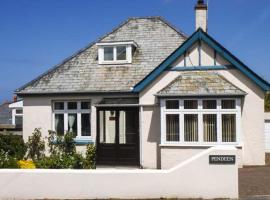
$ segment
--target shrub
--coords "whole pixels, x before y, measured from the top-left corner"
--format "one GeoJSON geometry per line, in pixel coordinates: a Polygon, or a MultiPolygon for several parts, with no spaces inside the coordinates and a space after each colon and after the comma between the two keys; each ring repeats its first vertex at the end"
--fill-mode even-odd
{"type": "Polygon", "coordinates": [[[83,169],[83,162],[84,160],[82,155],[78,153],[70,154],[64,154],[56,153],[58,154],[53,154],[48,157],[44,157],[36,162],[36,164],[38,168],[51,169],[83,169]]]}
{"type": "Polygon", "coordinates": [[[75,138],[75,134],[71,132],[66,132],[66,134],[62,137],[56,137],[58,138],[57,141],[57,145],[59,145],[59,150],[64,154],[74,154],[76,152],[76,148],[74,138],[75,138]]]}
{"type": "Polygon", "coordinates": [[[33,161],[31,160],[19,160],[17,163],[18,167],[22,169],[35,169],[36,167],[33,161]]]}
{"type": "Polygon", "coordinates": [[[45,148],[45,143],[43,139],[42,138],[40,128],[36,128],[33,133],[31,137],[30,135],[27,143],[26,143],[28,151],[27,157],[32,159],[33,160],[38,160],[42,157],[44,156],[45,148]]]}
{"type": "Polygon", "coordinates": [[[95,169],[96,167],[96,149],[95,145],[91,144],[90,144],[88,145],[87,146],[86,155],[84,161],[84,168],[87,169],[95,169]]]}
{"type": "Polygon", "coordinates": [[[6,134],[0,135],[0,149],[4,151],[5,152],[7,152],[9,156],[19,158],[17,159],[21,159],[25,156],[26,150],[27,149],[22,137],[23,136],[17,135],[13,135],[12,133],[8,133],[6,134]]]}
{"type": "Polygon", "coordinates": [[[49,131],[48,144],[49,148],[50,156],[44,157],[40,159],[35,161],[38,168],[53,169],[67,169],[65,168],[74,169],[83,169],[84,159],[81,153],[76,153],[76,148],[74,140],[75,136],[72,132],[68,132],[63,136],[56,136],[56,133],[53,131],[49,131]]]}
{"type": "Polygon", "coordinates": [[[9,155],[7,151],[6,153],[5,151],[1,149],[0,152],[0,168],[18,168],[17,161],[17,159],[16,158],[9,155]]]}
{"type": "Polygon", "coordinates": [[[41,138],[41,134],[40,129],[35,129],[33,135],[29,139],[27,144],[28,150],[28,157],[33,159],[37,168],[52,169],[95,169],[95,164],[96,150],[95,146],[91,144],[87,146],[86,156],[84,158],[81,153],[77,153],[74,139],[75,135],[71,132],[67,132],[64,136],[57,136],[55,131],[49,131],[49,135],[47,138],[49,150],[49,156],[45,156],[44,151],[45,147],[45,143],[41,138]]]}

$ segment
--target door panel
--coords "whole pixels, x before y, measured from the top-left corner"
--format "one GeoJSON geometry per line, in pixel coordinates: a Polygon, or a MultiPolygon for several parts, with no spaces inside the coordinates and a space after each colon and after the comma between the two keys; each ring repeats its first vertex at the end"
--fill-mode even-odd
{"type": "Polygon", "coordinates": [[[139,112],[138,108],[112,109],[97,110],[98,116],[98,126],[97,149],[97,160],[98,164],[114,164],[139,165],[139,112]]]}
{"type": "Polygon", "coordinates": [[[119,142],[118,157],[118,161],[121,163],[131,163],[133,164],[138,162],[139,160],[139,134],[138,127],[139,129],[138,122],[139,122],[138,111],[134,110],[120,110],[119,113],[119,142]]]}

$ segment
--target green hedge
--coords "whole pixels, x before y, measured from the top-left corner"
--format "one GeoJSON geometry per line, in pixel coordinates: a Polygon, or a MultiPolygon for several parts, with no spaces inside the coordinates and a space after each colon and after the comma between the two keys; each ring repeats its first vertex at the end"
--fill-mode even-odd
{"type": "Polygon", "coordinates": [[[1,134],[0,137],[0,149],[8,154],[8,156],[14,157],[18,159],[22,159],[24,156],[26,152],[27,148],[22,137],[23,136],[18,135],[14,135],[10,133],[6,133],[8,134],[1,134]]]}

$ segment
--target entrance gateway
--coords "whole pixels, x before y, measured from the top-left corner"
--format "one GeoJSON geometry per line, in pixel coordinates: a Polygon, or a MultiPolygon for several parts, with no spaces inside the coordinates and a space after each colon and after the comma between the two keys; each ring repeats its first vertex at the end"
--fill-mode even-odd
{"type": "Polygon", "coordinates": [[[102,165],[135,165],[139,166],[139,107],[98,107],[97,110],[97,164],[102,165]]]}

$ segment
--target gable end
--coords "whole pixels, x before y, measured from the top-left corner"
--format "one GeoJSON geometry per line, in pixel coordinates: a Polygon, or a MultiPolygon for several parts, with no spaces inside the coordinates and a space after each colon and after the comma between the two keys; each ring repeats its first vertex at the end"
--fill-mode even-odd
{"type": "MultiPolygon", "coordinates": [[[[170,68],[171,68],[172,64],[181,56],[193,45],[198,41],[202,41],[204,42],[211,47],[220,55],[225,59],[227,60],[235,67],[248,77],[255,83],[263,90],[265,91],[269,91],[270,89],[270,84],[254,72],[244,64],[237,58],[234,56],[226,49],[216,41],[200,28],[195,32],[178,48],[169,56],[156,68],[150,73],[140,82],[134,87],[133,92],[139,92],[141,91],[148,85],[153,81],[164,71],[170,68]]],[[[217,68],[214,65],[212,69],[213,69],[217,68]]],[[[205,67],[201,67],[202,71],[205,67]]]]}

